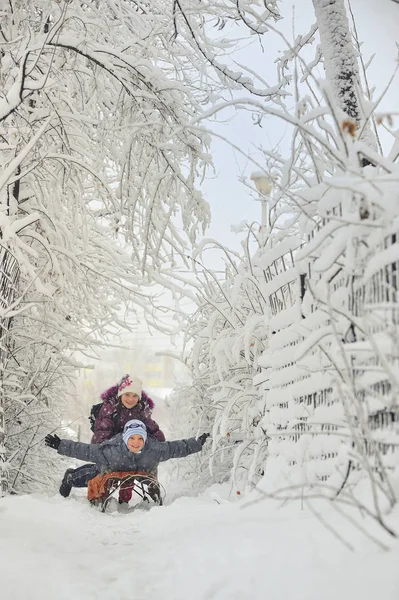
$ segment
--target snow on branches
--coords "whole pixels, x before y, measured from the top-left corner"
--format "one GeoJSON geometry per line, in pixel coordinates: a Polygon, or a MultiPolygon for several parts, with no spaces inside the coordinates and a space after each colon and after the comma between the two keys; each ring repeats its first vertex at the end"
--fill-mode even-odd
{"type": "MultiPolygon", "coordinates": [[[[248,250],[242,264],[229,267],[224,280],[216,282],[214,276],[205,276],[197,311],[186,331],[190,344],[184,361],[192,367],[193,387],[178,406],[198,431],[212,423],[213,443],[206,458],[197,468],[205,481],[205,467],[215,482],[230,479],[234,491],[257,484],[264,491],[284,489],[285,498],[313,492],[355,504],[351,483],[364,476],[370,485],[373,517],[388,530],[381,507],[390,507],[396,502],[395,481],[398,471],[399,417],[397,368],[399,359],[397,294],[398,290],[398,191],[399,177],[397,133],[390,151],[380,154],[363,134],[374,115],[357,113],[354,127],[348,127],[348,112],[331,92],[332,86],[317,82],[310,65],[302,64],[307,87],[296,86],[295,108],[267,106],[254,97],[234,99],[225,104],[276,117],[291,127],[292,137],[288,158],[264,149],[265,170],[274,180],[274,191],[269,199],[270,228],[259,250],[253,255],[248,250]]],[[[213,112],[224,110],[221,102],[213,112]]]]}
{"type": "Polygon", "coordinates": [[[83,354],[91,354],[106,334],[130,327],[135,317],[134,305],[152,313],[150,292],[144,287],[154,283],[150,274],[164,264],[170,265],[209,222],[208,206],[194,186],[209,162],[206,135],[192,132],[188,122],[201,111],[204,93],[192,84],[193,66],[183,41],[172,45],[170,37],[170,11],[163,3],[38,1],[0,4],[1,38],[0,157],[2,172],[0,179],[1,274],[0,421],[0,470],[3,463],[3,492],[7,473],[11,487],[22,480],[14,474],[25,465],[29,447],[35,448],[43,433],[43,423],[55,423],[55,406],[67,396],[73,371],[83,354]]]}

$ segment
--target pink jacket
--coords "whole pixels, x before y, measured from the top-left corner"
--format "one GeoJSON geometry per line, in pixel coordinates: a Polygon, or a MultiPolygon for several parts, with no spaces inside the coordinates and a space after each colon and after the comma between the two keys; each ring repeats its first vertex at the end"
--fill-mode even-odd
{"type": "Polygon", "coordinates": [[[138,419],[144,422],[148,432],[161,442],[165,441],[165,437],[158,424],[151,417],[154,403],[145,392],[142,392],[142,396],[137,406],[129,409],[122,405],[120,398],[111,397],[104,400],[103,404],[96,419],[91,443],[96,444],[104,441],[123,431],[124,426],[126,422],[132,419],[138,419]]]}

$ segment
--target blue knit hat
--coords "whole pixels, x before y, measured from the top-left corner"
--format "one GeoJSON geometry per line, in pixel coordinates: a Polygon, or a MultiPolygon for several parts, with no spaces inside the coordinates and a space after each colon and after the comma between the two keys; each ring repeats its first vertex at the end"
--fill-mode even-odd
{"type": "Polygon", "coordinates": [[[128,441],[130,437],[136,434],[140,435],[143,439],[144,443],[146,442],[147,438],[147,430],[145,424],[139,420],[134,419],[130,420],[125,424],[123,434],[123,440],[127,446],[128,441]]]}

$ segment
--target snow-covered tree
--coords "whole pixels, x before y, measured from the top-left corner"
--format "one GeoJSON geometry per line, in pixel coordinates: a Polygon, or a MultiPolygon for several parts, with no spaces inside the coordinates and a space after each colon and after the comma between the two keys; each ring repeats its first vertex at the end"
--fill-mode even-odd
{"type": "MultiPolygon", "coordinates": [[[[341,109],[348,119],[345,126],[350,129],[351,126],[357,128],[361,127],[361,138],[372,147],[375,148],[376,142],[370,126],[370,114],[366,114],[362,102],[363,98],[362,85],[360,75],[358,54],[353,41],[353,36],[350,30],[344,0],[312,0],[316,16],[321,48],[326,75],[326,79],[331,90],[333,104],[341,109]]],[[[362,158],[365,165],[370,164],[367,158],[362,158]]]]}
{"type": "MultiPolygon", "coordinates": [[[[167,3],[92,2],[38,0],[0,3],[1,70],[0,127],[2,176],[0,182],[2,326],[1,333],[0,456],[3,492],[8,475],[32,441],[21,439],[26,422],[20,422],[18,407],[31,420],[44,411],[48,417],[54,409],[48,398],[63,395],[77,354],[85,351],[109,331],[130,325],[123,315],[133,304],[151,312],[146,285],[152,283],[151,273],[161,265],[173,263],[210,219],[207,205],[195,188],[195,181],[209,162],[203,136],[189,127],[190,120],[201,112],[201,103],[207,95],[193,81],[197,72],[183,40],[172,45],[170,34],[171,8],[167,3]],[[12,451],[16,439],[22,442],[16,456],[12,451]]],[[[35,435],[43,435],[40,425],[35,435]]]]}

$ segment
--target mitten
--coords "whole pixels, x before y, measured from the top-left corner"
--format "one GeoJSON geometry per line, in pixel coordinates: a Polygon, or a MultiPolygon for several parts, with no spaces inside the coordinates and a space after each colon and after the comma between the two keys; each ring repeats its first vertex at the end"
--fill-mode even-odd
{"type": "Polygon", "coordinates": [[[47,434],[45,438],[45,444],[50,447],[57,450],[61,442],[61,439],[56,435],[47,434]]]}
{"type": "Polygon", "coordinates": [[[203,447],[204,443],[205,445],[206,440],[210,435],[209,433],[204,433],[198,437],[198,439],[203,447]]]}

